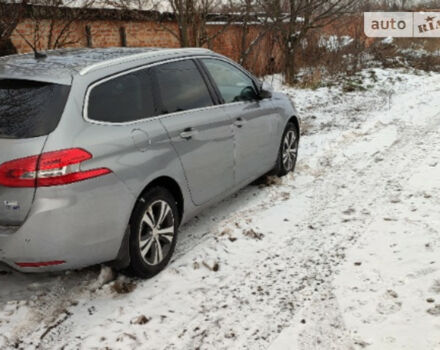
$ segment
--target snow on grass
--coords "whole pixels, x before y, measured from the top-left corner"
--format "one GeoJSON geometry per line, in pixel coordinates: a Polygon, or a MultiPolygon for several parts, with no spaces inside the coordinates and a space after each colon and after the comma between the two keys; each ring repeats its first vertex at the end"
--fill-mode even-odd
{"type": "Polygon", "coordinates": [[[334,52],[338,51],[347,46],[351,44],[354,40],[352,37],[348,36],[343,36],[332,35],[328,36],[322,36],[319,38],[318,45],[320,47],[326,48],[328,50],[326,51],[334,52]]]}
{"type": "Polygon", "coordinates": [[[302,90],[283,86],[279,76],[267,77],[277,90],[290,94],[302,115],[302,135],[297,172],[281,180],[269,179],[266,183],[250,186],[201,214],[182,228],[176,253],[168,269],[151,280],[141,281],[121,275],[114,280],[107,269],[99,276],[96,268],[61,275],[25,276],[0,267],[7,274],[0,274],[0,348],[24,348],[111,349],[325,349],[434,349],[439,346],[440,308],[440,241],[439,237],[440,145],[438,134],[440,123],[440,75],[421,73],[415,71],[374,69],[364,71],[352,78],[329,82],[316,90],[302,90]]]}

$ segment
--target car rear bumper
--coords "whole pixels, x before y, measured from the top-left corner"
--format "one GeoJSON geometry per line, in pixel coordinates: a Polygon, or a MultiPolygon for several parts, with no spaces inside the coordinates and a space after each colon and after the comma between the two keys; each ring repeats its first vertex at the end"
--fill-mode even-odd
{"type": "Polygon", "coordinates": [[[20,271],[27,272],[43,272],[79,268],[113,260],[117,257],[128,222],[135,199],[114,174],[110,174],[105,176],[69,185],[38,189],[30,212],[22,227],[6,227],[0,226],[0,260],[20,271]]]}

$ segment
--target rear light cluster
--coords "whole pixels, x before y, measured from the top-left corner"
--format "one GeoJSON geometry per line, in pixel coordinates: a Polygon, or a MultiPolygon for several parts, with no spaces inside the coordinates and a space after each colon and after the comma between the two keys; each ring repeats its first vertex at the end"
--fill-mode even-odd
{"type": "Polygon", "coordinates": [[[0,185],[7,187],[43,187],[63,185],[72,183],[108,174],[110,170],[106,168],[102,168],[83,171],[79,168],[81,163],[92,158],[91,153],[79,148],[74,148],[59,151],[49,152],[34,156],[13,160],[0,165],[0,185]]]}

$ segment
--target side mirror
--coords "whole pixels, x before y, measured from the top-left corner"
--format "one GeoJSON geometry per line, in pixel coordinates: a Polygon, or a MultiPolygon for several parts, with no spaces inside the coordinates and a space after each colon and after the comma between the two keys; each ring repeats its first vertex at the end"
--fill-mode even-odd
{"type": "Polygon", "coordinates": [[[241,91],[239,100],[244,101],[250,101],[255,100],[259,97],[257,96],[256,95],[255,88],[250,86],[247,86],[241,91]]]}
{"type": "Polygon", "coordinates": [[[272,97],[272,94],[273,90],[272,86],[265,82],[263,82],[263,83],[259,85],[259,98],[262,99],[267,99],[272,97]]]}

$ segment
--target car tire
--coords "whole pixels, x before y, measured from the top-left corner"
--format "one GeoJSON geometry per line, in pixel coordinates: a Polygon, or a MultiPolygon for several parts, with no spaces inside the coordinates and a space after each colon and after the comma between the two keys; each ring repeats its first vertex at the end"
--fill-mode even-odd
{"type": "Polygon", "coordinates": [[[138,202],[133,212],[130,222],[129,253],[130,257],[130,265],[128,269],[131,274],[141,278],[150,278],[154,276],[164,269],[169,262],[173,254],[176,245],[179,222],[179,213],[175,199],[168,190],[162,187],[155,187],[146,191],[138,202]]]}
{"type": "Polygon", "coordinates": [[[298,149],[299,133],[297,127],[292,123],[288,123],[283,134],[278,155],[276,165],[272,173],[280,177],[284,176],[291,172],[295,170],[298,153],[298,149]]]}

